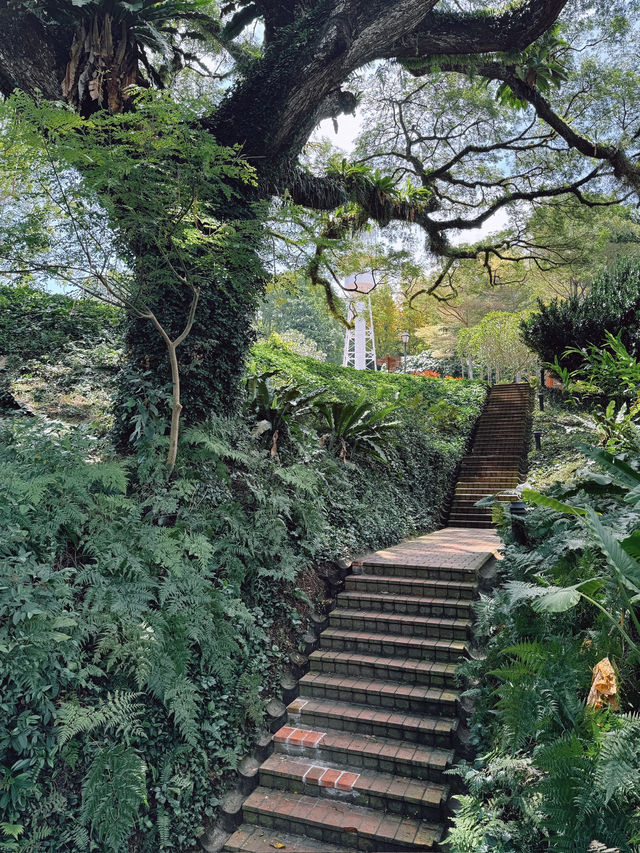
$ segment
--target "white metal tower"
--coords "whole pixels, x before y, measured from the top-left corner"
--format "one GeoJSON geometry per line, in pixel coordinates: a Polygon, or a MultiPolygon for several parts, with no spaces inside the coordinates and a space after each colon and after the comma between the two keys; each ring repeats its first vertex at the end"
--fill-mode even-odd
{"type": "Polygon", "coordinates": [[[351,274],[345,280],[343,287],[348,302],[347,317],[353,328],[346,331],[343,359],[343,366],[351,366],[357,369],[370,369],[377,370],[373,322],[370,293],[376,286],[372,272],[351,274]]]}

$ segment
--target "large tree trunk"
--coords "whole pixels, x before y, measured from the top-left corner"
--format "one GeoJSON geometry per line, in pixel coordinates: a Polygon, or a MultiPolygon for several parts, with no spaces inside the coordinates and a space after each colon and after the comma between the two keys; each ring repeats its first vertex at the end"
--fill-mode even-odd
{"type": "MultiPolygon", "coordinates": [[[[177,352],[180,374],[182,421],[185,426],[204,420],[212,413],[227,415],[236,409],[248,349],[254,339],[253,320],[264,291],[265,276],[258,254],[261,226],[251,206],[240,203],[226,207],[226,216],[237,223],[233,255],[223,269],[212,268],[209,283],[201,281],[201,266],[196,259],[200,293],[193,326],[177,352]]],[[[165,342],[147,320],[130,317],[126,320],[125,341],[127,360],[122,377],[121,389],[116,400],[114,436],[118,445],[125,451],[132,430],[130,419],[132,413],[126,402],[131,398],[132,377],[143,378],[157,388],[168,387],[172,377],[165,342]]],[[[155,266],[150,256],[159,250],[154,242],[145,248],[139,238],[133,242],[138,265],[137,276],[143,285],[146,305],[151,309],[172,340],[182,332],[193,295],[187,288],[176,286],[167,287],[163,273],[151,279],[148,271],[155,266]]],[[[185,278],[190,278],[190,270],[182,268],[185,278]]]]}

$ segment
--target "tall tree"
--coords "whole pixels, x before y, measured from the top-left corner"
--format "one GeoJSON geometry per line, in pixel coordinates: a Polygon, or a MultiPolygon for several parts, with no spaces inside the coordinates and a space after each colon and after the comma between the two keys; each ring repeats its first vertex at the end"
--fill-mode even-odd
{"type": "MultiPolygon", "coordinates": [[[[465,0],[453,6],[443,0],[264,0],[228,2],[223,8],[196,0],[125,3],[102,0],[76,5],[65,0],[0,0],[0,87],[6,94],[17,87],[35,96],[58,100],[63,96],[86,117],[98,107],[115,111],[129,107],[127,83],[159,83],[170,53],[176,67],[194,53],[193,38],[200,33],[226,51],[231,81],[199,121],[222,145],[241,145],[244,155],[257,171],[258,185],[254,193],[215,206],[218,218],[258,225],[265,208],[258,203],[286,193],[298,204],[337,213],[334,218],[334,233],[371,218],[383,224],[396,220],[418,224],[426,230],[432,252],[447,253],[447,232],[465,226],[458,216],[444,217],[434,179],[399,186],[395,177],[348,166],[319,175],[298,167],[298,157],[312,130],[322,118],[353,111],[358,99],[348,85],[354,73],[375,60],[401,60],[410,64],[414,73],[433,75],[438,67],[468,73],[470,57],[481,72],[496,78],[495,63],[507,69],[509,89],[543,114],[545,101],[531,76],[516,80],[518,55],[530,59],[529,46],[547,32],[567,5],[585,6],[577,0],[522,0],[516,3],[499,3],[491,13],[475,0],[465,0]],[[247,27],[258,21],[264,37],[260,46],[247,39],[247,27]]],[[[237,256],[211,272],[209,283],[202,287],[196,321],[181,354],[186,418],[201,418],[213,407],[228,407],[251,333],[249,321],[262,290],[257,251],[261,240],[258,226],[251,234],[239,231],[237,256]]],[[[166,376],[164,352],[135,321],[128,335],[130,359],[134,368],[155,371],[164,383],[166,376]]],[[[169,334],[177,333],[175,317],[184,317],[184,294],[168,290],[163,280],[147,281],[151,304],[169,334]]],[[[125,235],[137,275],[146,275],[144,264],[134,262],[153,253],[143,234],[131,231],[125,235]]],[[[590,179],[588,171],[545,190],[545,194],[580,193],[590,179]]],[[[632,164],[621,171],[619,155],[595,148],[597,160],[610,164],[631,187],[632,164]]],[[[553,134],[568,138],[567,121],[552,119],[553,134]]],[[[569,144],[590,158],[593,148],[572,138],[569,144]]],[[[479,225],[497,205],[489,198],[486,211],[475,218],[479,225]]],[[[525,191],[515,190],[509,201],[517,201],[525,191]]],[[[549,63],[541,59],[539,81],[549,63]]]]}

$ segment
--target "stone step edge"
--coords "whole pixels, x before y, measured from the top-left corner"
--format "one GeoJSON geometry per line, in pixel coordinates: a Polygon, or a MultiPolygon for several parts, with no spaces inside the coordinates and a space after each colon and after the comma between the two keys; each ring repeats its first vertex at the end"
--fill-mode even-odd
{"type": "Polygon", "coordinates": [[[422,673],[426,675],[437,674],[446,679],[449,675],[453,681],[457,668],[457,664],[448,662],[434,661],[422,661],[392,657],[365,654],[354,652],[342,652],[334,650],[319,649],[310,654],[311,671],[314,672],[327,674],[324,670],[315,668],[314,663],[319,665],[324,662],[368,667],[385,669],[391,672],[396,671],[422,673]]]}
{"type": "MultiPolygon", "coordinates": [[[[269,793],[270,789],[259,787],[246,799],[244,806],[245,820],[249,822],[249,817],[255,815],[259,818],[263,816],[271,821],[280,820],[292,826],[304,825],[307,831],[318,828],[322,834],[319,840],[324,840],[325,832],[336,833],[340,842],[357,841],[361,838],[389,844],[401,849],[403,845],[408,850],[432,849],[442,836],[443,827],[439,825],[429,825],[420,820],[392,815],[381,815],[375,810],[325,799],[278,792],[278,796],[269,793]],[[273,805],[267,804],[270,798],[273,805]],[[413,836],[409,837],[412,828],[413,836]]],[[[360,844],[354,844],[353,848],[358,849],[360,844]]]]}
{"type": "MultiPolygon", "coordinates": [[[[417,685],[387,680],[339,676],[333,676],[322,673],[309,672],[299,681],[300,693],[298,699],[312,698],[306,696],[305,690],[322,689],[359,693],[372,698],[366,704],[373,704],[372,697],[387,697],[390,704],[395,701],[418,702],[432,702],[437,705],[442,704],[452,706],[452,712],[455,713],[461,691],[442,688],[434,688],[423,685],[417,685]]],[[[377,707],[385,707],[381,703],[377,707]]],[[[390,705],[391,710],[395,706],[390,705]]]]}
{"type": "MultiPolygon", "coordinates": [[[[431,617],[438,618],[465,619],[465,615],[459,611],[470,614],[473,602],[468,599],[446,599],[390,593],[379,593],[349,589],[338,594],[336,601],[336,608],[362,611],[366,608],[369,612],[393,615],[419,615],[424,612],[426,618],[429,611],[434,609],[443,611],[447,609],[456,611],[456,616],[440,617],[431,617]],[[408,607],[416,608],[416,614],[407,612],[408,607]]],[[[485,510],[479,509],[478,513],[485,513],[485,510]]]]}
{"type": "Polygon", "coordinates": [[[434,746],[445,749],[453,748],[453,739],[459,727],[459,720],[457,716],[436,716],[389,709],[383,709],[355,703],[343,702],[315,697],[298,698],[291,703],[287,709],[294,724],[303,726],[310,725],[315,730],[326,727],[355,734],[364,733],[402,743],[420,744],[434,746]],[[398,732],[398,736],[391,735],[389,731],[398,732]],[[429,738],[428,742],[419,738],[429,738]],[[306,721],[313,718],[313,723],[306,721]]]}
{"type": "MultiPolygon", "coordinates": [[[[470,581],[449,581],[440,579],[420,578],[406,578],[395,576],[388,576],[362,573],[364,574],[354,574],[348,575],[345,579],[347,586],[346,591],[350,591],[349,584],[372,583],[375,585],[382,585],[385,583],[397,584],[402,588],[403,586],[409,588],[413,586],[422,584],[428,586],[433,586],[446,592],[450,592],[461,589],[473,595],[477,589],[477,584],[470,581]]],[[[459,600],[444,596],[444,600],[459,600]]]]}
{"type": "Polygon", "coordinates": [[[274,849],[282,849],[284,853],[349,853],[348,849],[342,846],[337,846],[303,836],[275,830],[268,827],[252,824],[242,823],[226,842],[224,849],[227,853],[274,853],[274,849]]]}
{"type": "MultiPolygon", "coordinates": [[[[434,596],[419,596],[391,593],[381,593],[352,590],[346,590],[338,594],[338,601],[341,597],[358,598],[370,598],[376,601],[380,600],[386,602],[390,599],[401,602],[412,603],[417,602],[441,606],[448,605],[450,606],[461,601],[458,599],[453,599],[434,596]]],[[[363,577],[358,574],[358,578],[363,577]]]]}
{"type": "Polygon", "coordinates": [[[299,791],[293,792],[313,796],[332,796],[332,791],[339,791],[345,794],[372,796],[394,804],[406,803],[412,806],[438,812],[443,808],[448,798],[450,789],[449,785],[362,768],[357,768],[358,772],[342,767],[331,767],[322,763],[314,763],[312,759],[302,756],[288,755],[284,753],[273,753],[260,767],[260,786],[267,788],[274,786],[263,781],[262,775],[285,778],[304,787],[299,791]]]}
{"type": "Polygon", "coordinates": [[[393,646],[409,645],[418,648],[438,650],[442,649],[462,657],[466,656],[468,648],[466,642],[440,638],[408,636],[403,634],[376,634],[329,627],[322,634],[320,638],[320,649],[322,650],[322,637],[332,640],[341,640],[353,642],[361,641],[366,642],[387,643],[393,646]]]}
{"type": "MultiPolygon", "coordinates": [[[[315,730],[309,729],[303,724],[297,724],[295,728],[286,724],[275,733],[273,739],[275,753],[300,755],[321,764],[324,753],[339,754],[341,764],[354,768],[365,767],[367,759],[388,766],[394,767],[399,763],[407,767],[426,769],[433,773],[440,775],[454,763],[455,749],[409,742],[404,742],[382,736],[364,735],[327,728],[319,738],[310,736],[319,734],[315,730]],[[300,733],[308,732],[309,738],[304,735],[301,742],[300,733]],[[349,757],[351,762],[343,760],[342,756],[349,757]]],[[[338,759],[330,759],[336,764],[338,759]]]]}
{"type": "Polygon", "coordinates": [[[411,614],[341,608],[336,608],[329,614],[329,625],[333,628],[339,627],[339,623],[349,622],[351,627],[346,630],[354,630],[353,620],[362,621],[363,630],[367,630],[367,626],[376,628],[375,632],[387,632],[384,622],[400,625],[434,631],[434,637],[439,636],[445,639],[447,634],[451,634],[450,639],[467,639],[472,626],[472,619],[455,619],[444,617],[424,617],[411,614]],[[464,635],[456,637],[456,633],[464,635]]]}

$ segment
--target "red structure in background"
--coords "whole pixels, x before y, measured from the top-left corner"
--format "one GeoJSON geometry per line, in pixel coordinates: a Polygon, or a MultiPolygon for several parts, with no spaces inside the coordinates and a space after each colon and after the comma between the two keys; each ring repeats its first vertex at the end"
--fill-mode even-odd
{"type": "Polygon", "coordinates": [[[402,360],[402,356],[392,356],[388,354],[381,359],[377,359],[377,363],[378,367],[386,366],[387,370],[389,373],[401,371],[402,360]]]}
{"type": "Polygon", "coordinates": [[[545,371],[545,387],[550,388],[554,388],[559,389],[563,388],[563,386],[559,379],[555,377],[547,371],[545,371]]]}

